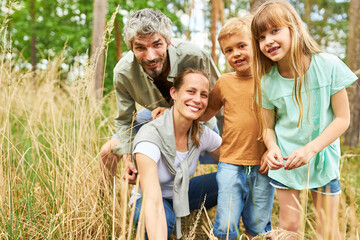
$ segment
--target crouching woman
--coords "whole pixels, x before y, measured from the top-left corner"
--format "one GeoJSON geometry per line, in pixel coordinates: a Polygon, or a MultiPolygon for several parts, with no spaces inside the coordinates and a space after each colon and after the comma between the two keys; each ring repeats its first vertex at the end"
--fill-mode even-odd
{"type": "Polygon", "coordinates": [[[141,127],[134,140],[134,158],[136,162],[140,179],[141,192],[134,196],[133,190],[132,202],[136,198],[136,209],[134,219],[135,224],[139,219],[141,205],[143,205],[144,211],[146,234],[149,239],[167,239],[173,232],[176,224],[176,237],[181,238],[181,217],[188,215],[190,211],[200,208],[206,194],[205,208],[210,208],[216,205],[218,188],[216,181],[216,173],[206,174],[189,179],[195,172],[200,153],[208,150],[217,160],[221,143],[221,137],[207,127],[199,123],[198,119],[204,112],[208,103],[209,90],[210,84],[206,73],[200,70],[187,69],[174,79],[174,83],[170,93],[174,103],[172,108],[165,110],[164,114],[151,122],[141,127]]]}

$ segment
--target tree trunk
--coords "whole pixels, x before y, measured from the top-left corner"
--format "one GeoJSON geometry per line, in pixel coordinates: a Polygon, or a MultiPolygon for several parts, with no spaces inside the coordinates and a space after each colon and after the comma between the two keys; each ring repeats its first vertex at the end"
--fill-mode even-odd
{"type": "Polygon", "coordinates": [[[360,0],[351,0],[349,14],[349,22],[348,45],[347,51],[348,63],[348,67],[356,73],[358,77],[358,81],[353,84],[348,89],[349,98],[351,115],[351,119],[349,129],[345,132],[344,137],[344,144],[353,147],[357,147],[359,143],[360,123],[360,79],[359,81],[360,73],[360,55],[359,57],[360,49],[360,0]]]}
{"type": "Polygon", "coordinates": [[[219,12],[220,20],[222,27],[225,23],[224,8],[225,10],[224,1],[222,0],[218,0],[219,12]]]}
{"type": "Polygon", "coordinates": [[[120,30],[120,22],[118,18],[116,18],[115,21],[115,32],[116,48],[116,59],[118,62],[121,58],[123,49],[122,48],[122,38],[120,30]]]}
{"type": "Polygon", "coordinates": [[[106,18],[107,0],[94,0],[93,19],[93,24],[92,43],[91,54],[92,62],[96,65],[95,72],[95,96],[96,100],[101,100],[103,91],[103,82],[104,60],[104,39],[103,39],[106,23],[106,18]]]}
{"type": "Polygon", "coordinates": [[[228,16],[232,17],[233,15],[233,13],[231,7],[231,2],[233,1],[229,0],[223,0],[226,1],[227,8],[228,12],[228,16]]]}
{"type": "Polygon", "coordinates": [[[186,39],[188,39],[189,41],[190,37],[190,25],[192,13],[193,7],[194,9],[195,0],[192,0],[191,3],[190,7],[189,8],[189,21],[188,28],[186,32],[186,39]]]}
{"type": "Polygon", "coordinates": [[[215,64],[217,64],[216,44],[217,25],[217,16],[219,11],[218,10],[218,0],[211,0],[212,9],[211,12],[211,39],[212,45],[211,52],[211,56],[215,64]]]}
{"type": "Polygon", "coordinates": [[[311,0],[305,0],[305,5],[304,22],[306,23],[308,31],[310,32],[311,26],[311,0]]]}
{"type": "Polygon", "coordinates": [[[30,5],[30,13],[32,30],[31,39],[31,45],[30,43],[31,49],[31,58],[32,70],[35,77],[36,72],[36,68],[37,60],[36,56],[37,52],[36,45],[36,13],[35,0],[31,0],[30,5]]]}
{"type": "Polygon", "coordinates": [[[253,14],[256,12],[256,11],[260,6],[262,4],[267,1],[265,0],[250,0],[250,13],[253,14]]]}

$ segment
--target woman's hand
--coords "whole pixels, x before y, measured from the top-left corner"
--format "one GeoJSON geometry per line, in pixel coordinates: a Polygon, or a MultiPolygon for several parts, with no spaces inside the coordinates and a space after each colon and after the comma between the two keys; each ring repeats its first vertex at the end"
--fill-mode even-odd
{"type": "Polygon", "coordinates": [[[152,119],[154,119],[162,115],[163,115],[164,111],[169,108],[163,107],[158,107],[151,112],[152,119]]]}
{"type": "Polygon", "coordinates": [[[286,171],[287,170],[291,170],[302,166],[305,165],[310,162],[311,159],[316,155],[316,151],[315,151],[312,149],[310,144],[305,145],[305,146],[298,149],[293,152],[287,157],[287,161],[284,167],[286,171]]]}
{"type": "Polygon", "coordinates": [[[284,167],[284,160],[282,156],[281,152],[278,146],[277,146],[268,150],[268,154],[266,156],[266,161],[269,168],[269,169],[273,170],[277,170],[283,167],[284,167]]]}

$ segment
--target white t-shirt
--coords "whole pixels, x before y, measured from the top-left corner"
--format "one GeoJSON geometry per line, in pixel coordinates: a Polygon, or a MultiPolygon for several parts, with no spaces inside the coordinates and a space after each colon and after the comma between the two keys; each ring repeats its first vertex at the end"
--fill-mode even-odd
{"type": "MultiPolygon", "coordinates": [[[[145,155],[154,160],[157,165],[158,170],[159,182],[161,187],[162,197],[172,199],[173,195],[173,189],[174,175],[171,174],[168,169],[165,161],[162,157],[160,150],[155,144],[148,142],[139,142],[135,147],[133,154],[140,153],[145,155]]],[[[209,127],[204,126],[204,131],[200,138],[200,145],[191,164],[189,168],[189,176],[191,176],[195,173],[196,169],[197,163],[200,153],[204,151],[211,152],[215,151],[221,144],[221,137],[216,133],[208,128],[209,127]]],[[[178,152],[177,150],[174,165],[176,167],[178,167],[180,163],[186,159],[188,152],[178,152]]],[[[130,199],[130,204],[132,204],[135,198],[135,186],[132,191],[132,195],[130,199]]],[[[138,199],[142,196],[140,187],[136,198],[138,199]]]]}

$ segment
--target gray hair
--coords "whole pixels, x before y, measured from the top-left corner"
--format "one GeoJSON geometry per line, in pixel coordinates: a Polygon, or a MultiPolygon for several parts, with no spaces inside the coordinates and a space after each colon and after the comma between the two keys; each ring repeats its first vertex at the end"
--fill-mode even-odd
{"type": "Polygon", "coordinates": [[[151,9],[150,8],[146,8],[133,13],[124,26],[123,32],[124,40],[128,48],[132,50],[132,42],[135,37],[140,36],[151,35],[156,33],[160,33],[165,39],[167,43],[170,43],[172,34],[172,23],[170,19],[160,11],[151,9]]]}

